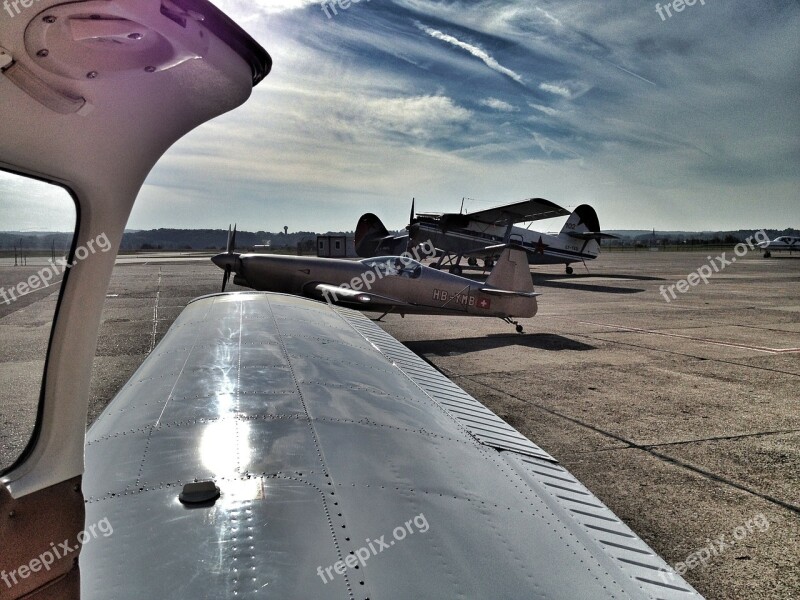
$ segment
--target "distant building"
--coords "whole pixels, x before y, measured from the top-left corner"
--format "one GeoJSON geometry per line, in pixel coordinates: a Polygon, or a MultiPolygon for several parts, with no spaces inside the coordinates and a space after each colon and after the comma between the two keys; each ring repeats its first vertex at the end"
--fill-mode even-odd
{"type": "Polygon", "coordinates": [[[354,239],[350,237],[342,235],[319,235],[317,238],[317,257],[338,258],[355,257],[354,239]]]}

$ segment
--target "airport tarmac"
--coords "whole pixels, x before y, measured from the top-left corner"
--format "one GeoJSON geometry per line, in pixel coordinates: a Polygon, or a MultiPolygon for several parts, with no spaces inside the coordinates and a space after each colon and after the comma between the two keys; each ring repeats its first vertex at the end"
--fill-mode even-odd
{"type": "MultiPolygon", "coordinates": [[[[496,319],[388,315],[380,325],[543,448],[550,452],[672,565],[687,564],[684,577],[709,599],[797,599],[800,595],[800,256],[766,260],[754,251],[667,303],[659,292],[660,286],[670,286],[708,263],[708,252],[650,253],[606,253],[569,278],[560,267],[533,267],[540,314],[524,321],[525,335],[496,319]]],[[[108,292],[92,380],[91,419],[95,418],[151,351],[187,303],[196,296],[219,291],[223,273],[209,262],[170,262],[160,255],[156,261],[118,263],[108,292]]],[[[53,307],[54,295],[43,291],[0,314],[0,327],[11,327],[20,340],[29,321],[42,328],[39,313],[53,307]]],[[[4,380],[29,367],[34,356],[15,364],[3,353],[4,380]]],[[[3,267],[2,282],[10,277],[3,267]]]]}

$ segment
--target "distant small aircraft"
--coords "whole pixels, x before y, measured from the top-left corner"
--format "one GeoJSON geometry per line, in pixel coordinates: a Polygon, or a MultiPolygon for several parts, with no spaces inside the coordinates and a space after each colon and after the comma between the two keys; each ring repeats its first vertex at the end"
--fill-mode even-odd
{"type": "Polygon", "coordinates": [[[761,242],[757,245],[764,251],[764,258],[770,258],[772,252],[778,252],[787,251],[791,252],[796,251],[800,252],[800,237],[782,236],[771,241],[761,242]]]}
{"type": "Polygon", "coordinates": [[[509,244],[516,245],[526,250],[529,264],[565,264],[567,274],[573,274],[572,263],[596,258],[599,254],[599,242],[603,239],[612,239],[617,237],[600,232],[599,220],[594,209],[588,205],[580,205],[572,213],[548,200],[540,198],[526,200],[472,213],[421,213],[416,216],[413,200],[410,221],[405,235],[391,235],[378,217],[371,213],[363,214],[357,225],[355,237],[356,250],[359,256],[367,257],[387,253],[399,253],[426,240],[431,240],[439,252],[438,269],[448,266],[451,273],[458,275],[462,274],[461,259],[466,256],[471,267],[477,267],[480,258],[486,268],[491,268],[497,256],[496,249],[509,244]],[[558,235],[551,235],[514,226],[518,224],[568,215],[569,218],[558,235]]]}
{"type": "MultiPolygon", "coordinates": [[[[226,252],[213,257],[212,261],[224,271],[222,289],[223,293],[233,272],[235,284],[257,290],[284,293],[318,299],[364,311],[388,313],[450,315],[496,317],[516,327],[517,332],[522,333],[524,328],[514,319],[533,317],[539,309],[524,250],[517,247],[494,248],[500,256],[485,283],[478,282],[425,266],[408,253],[397,256],[372,257],[361,261],[268,254],[240,254],[235,252],[236,230],[229,234],[226,252]]],[[[427,247],[428,254],[434,254],[433,245],[427,247]]],[[[424,255],[426,248],[424,244],[419,247],[424,255]]]]}

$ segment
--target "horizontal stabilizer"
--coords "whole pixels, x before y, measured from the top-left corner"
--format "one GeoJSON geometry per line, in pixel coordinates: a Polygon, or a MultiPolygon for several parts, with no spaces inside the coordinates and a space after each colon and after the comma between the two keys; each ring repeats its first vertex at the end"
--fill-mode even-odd
{"type": "Polygon", "coordinates": [[[532,292],[526,292],[496,289],[485,287],[486,288],[481,288],[481,292],[491,295],[502,296],[512,296],[532,298],[542,295],[540,293],[532,292]]]}

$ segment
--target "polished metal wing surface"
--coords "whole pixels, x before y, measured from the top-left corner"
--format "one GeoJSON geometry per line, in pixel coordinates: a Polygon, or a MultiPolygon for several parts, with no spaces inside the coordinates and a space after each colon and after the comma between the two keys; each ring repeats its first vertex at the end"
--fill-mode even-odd
{"type": "Polygon", "coordinates": [[[82,594],[87,599],[198,598],[340,598],[345,599],[474,598],[577,599],[632,598],[686,599],[700,596],[592,494],[551,457],[361,314],[298,297],[261,293],[234,293],[205,297],[190,303],[157,347],[88,432],[86,451],[87,524],[108,519],[114,534],[88,541],[81,556],[82,594]],[[222,494],[218,499],[192,507],[178,500],[184,484],[211,479],[222,494]]]}

